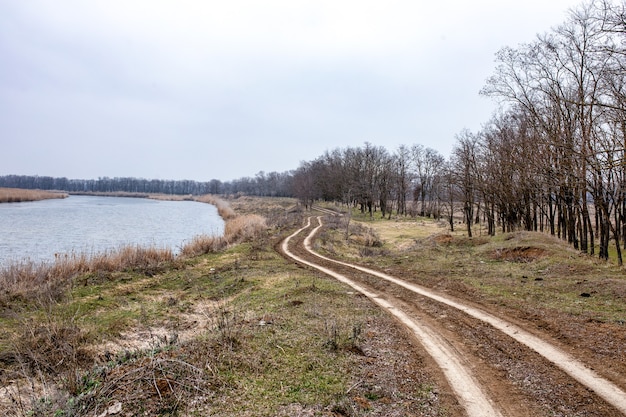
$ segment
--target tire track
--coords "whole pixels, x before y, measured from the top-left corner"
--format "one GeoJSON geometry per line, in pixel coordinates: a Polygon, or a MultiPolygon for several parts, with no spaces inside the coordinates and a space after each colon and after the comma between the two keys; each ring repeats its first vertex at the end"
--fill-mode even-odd
{"type": "MultiPolygon", "coordinates": [[[[365,295],[375,303],[392,314],[414,333],[430,356],[434,359],[443,372],[459,401],[466,410],[468,417],[502,417],[500,410],[495,407],[494,403],[486,394],[471,372],[461,355],[440,335],[433,329],[422,323],[419,323],[384,297],[358,284],[347,277],[332,270],[304,259],[296,255],[289,250],[289,244],[290,240],[311,226],[311,218],[309,218],[306,226],[298,230],[284,240],[281,246],[284,253],[296,261],[316,269],[348,285],[357,291],[365,295]]],[[[306,238],[304,244],[308,251],[315,253],[310,250],[310,241],[322,224],[318,217],[319,224],[306,238]]]]}
{"type": "MultiPolygon", "coordinates": [[[[592,391],[626,416],[626,392],[615,384],[603,377],[569,354],[548,342],[516,325],[478,308],[467,305],[436,293],[424,287],[397,278],[378,271],[329,258],[315,252],[311,248],[311,241],[316,232],[322,227],[321,217],[317,217],[319,225],[313,229],[304,241],[305,249],[313,255],[325,261],[351,268],[382,279],[420,295],[461,311],[469,316],[486,323],[541,355],[588,389],[592,391]]],[[[304,227],[293,236],[305,229],[304,227]]]]}

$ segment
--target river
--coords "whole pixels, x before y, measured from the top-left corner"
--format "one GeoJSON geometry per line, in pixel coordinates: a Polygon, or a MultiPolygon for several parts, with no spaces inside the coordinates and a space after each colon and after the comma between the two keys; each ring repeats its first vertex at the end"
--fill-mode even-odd
{"type": "Polygon", "coordinates": [[[213,205],[190,201],[166,201],[137,198],[83,196],[71,196],[65,199],[46,200],[33,202],[0,204],[0,267],[13,262],[26,260],[37,262],[54,260],[55,254],[72,253],[98,253],[128,245],[152,246],[160,248],[169,248],[176,253],[187,242],[197,235],[223,235],[224,223],[213,205]]]}

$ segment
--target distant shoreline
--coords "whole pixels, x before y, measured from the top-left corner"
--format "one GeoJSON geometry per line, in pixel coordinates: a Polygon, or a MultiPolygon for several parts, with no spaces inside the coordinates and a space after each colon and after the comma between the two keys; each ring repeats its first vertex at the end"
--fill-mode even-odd
{"type": "Polygon", "coordinates": [[[0,203],[30,202],[51,199],[68,198],[68,193],[59,191],[50,191],[36,190],[12,188],[4,188],[0,187],[0,203]]]}
{"type": "Polygon", "coordinates": [[[144,198],[160,200],[189,201],[195,201],[195,199],[190,195],[162,194],[158,193],[134,192],[116,191],[109,192],[88,191],[73,191],[68,193],[71,195],[93,196],[108,197],[117,197],[140,198],[144,198]]]}

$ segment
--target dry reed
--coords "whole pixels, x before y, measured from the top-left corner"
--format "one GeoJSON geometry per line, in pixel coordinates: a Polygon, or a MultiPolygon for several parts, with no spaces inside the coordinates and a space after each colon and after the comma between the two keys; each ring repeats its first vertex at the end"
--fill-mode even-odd
{"type": "Polygon", "coordinates": [[[65,198],[69,195],[67,193],[37,190],[10,188],[0,188],[0,203],[24,202],[51,199],[65,198]]]}
{"type": "Polygon", "coordinates": [[[70,286],[76,276],[87,273],[120,271],[130,269],[152,275],[162,269],[166,263],[173,261],[175,257],[170,249],[125,246],[118,249],[90,255],[83,253],[72,253],[55,256],[54,262],[49,263],[26,260],[17,262],[12,262],[0,269],[0,306],[4,302],[17,298],[24,300],[58,300],[70,286]]]}
{"type": "Polygon", "coordinates": [[[225,224],[224,238],[230,243],[234,243],[256,237],[259,232],[267,228],[266,221],[262,216],[251,214],[252,215],[239,216],[232,219],[225,224]]]}
{"type": "Polygon", "coordinates": [[[231,207],[229,203],[213,195],[208,194],[196,198],[195,200],[197,201],[214,205],[217,209],[220,216],[226,221],[227,221],[238,216],[231,207]]]}
{"type": "Polygon", "coordinates": [[[199,235],[194,237],[191,241],[182,247],[180,254],[185,257],[191,257],[203,254],[217,252],[226,246],[226,242],[224,238],[220,236],[199,235]]]}
{"type": "Polygon", "coordinates": [[[181,250],[181,255],[188,257],[209,253],[213,253],[221,250],[229,245],[235,244],[243,241],[255,239],[260,233],[267,228],[265,219],[257,215],[246,215],[244,216],[238,216],[230,218],[225,224],[225,228],[223,236],[212,236],[202,235],[194,237],[191,242],[183,246],[181,250]]]}

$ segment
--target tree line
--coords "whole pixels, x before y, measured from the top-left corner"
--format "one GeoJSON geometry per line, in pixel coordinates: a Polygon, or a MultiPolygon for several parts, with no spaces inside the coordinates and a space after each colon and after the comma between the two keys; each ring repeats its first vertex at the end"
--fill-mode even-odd
{"type": "Polygon", "coordinates": [[[622,263],[622,248],[626,243],[626,165],[624,160],[626,137],[626,2],[614,3],[607,0],[591,0],[570,11],[564,23],[530,42],[514,48],[506,47],[497,53],[497,67],[480,93],[500,101],[500,110],[477,134],[465,133],[460,136],[452,158],[457,169],[469,172],[460,184],[463,189],[466,206],[481,204],[491,234],[495,233],[495,221],[504,229],[546,230],[566,240],[579,250],[608,259],[609,243],[613,240],[618,262],[622,263]]]}
{"type": "Polygon", "coordinates": [[[292,173],[292,193],[307,206],[317,200],[336,201],[348,205],[358,206],[363,213],[369,213],[371,217],[376,212],[380,212],[382,217],[391,216],[394,212],[399,215],[426,216],[438,218],[451,209],[447,205],[449,199],[444,197],[450,192],[450,184],[445,182],[444,174],[447,164],[445,158],[437,151],[419,144],[410,146],[402,145],[394,152],[389,152],[385,147],[375,146],[367,142],[361,147],[350,147],[328,151],[313,161],[302,162],[299,168],[292,173]]]}
{"type": "Polygon", "coordinates": [[[239,194],[265,196],[276,196],[280,197],[291,196],[290,173],[272,173],[258,172],[255,177],[245,177],[231,181],[222,181],[215,179],[204,182],[189,180],[172,180],[148,179],[129,177],[103,177],[96,179],[70,179],[63,177],[16,175],[10,175],[0,176],[0,187],[66,191],[72,193],[111,193],[116,192],[139,193],[152,193],[182,195],[201,195],[205,194],[224,195],[234,195],[239,194]]]}

